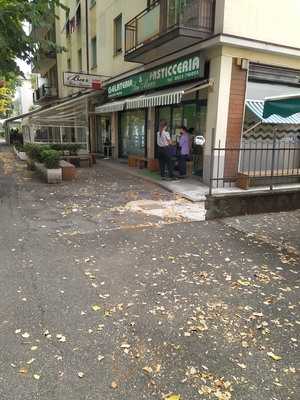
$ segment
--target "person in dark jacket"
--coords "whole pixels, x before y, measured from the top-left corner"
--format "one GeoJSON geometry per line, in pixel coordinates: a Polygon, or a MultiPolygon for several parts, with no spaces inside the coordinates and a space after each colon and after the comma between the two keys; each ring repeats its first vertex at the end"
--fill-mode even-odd
{"type": "Polygon", "coordinates": [[[180,133],[179,146],[179,158],[178,162],[179,174],[179,178],[185,178],[187,173],[186,168],[186,163],[188,160],[190,156],[190,137],[187,129],[184,125],[183,127],[182,125],[180,133]]]}

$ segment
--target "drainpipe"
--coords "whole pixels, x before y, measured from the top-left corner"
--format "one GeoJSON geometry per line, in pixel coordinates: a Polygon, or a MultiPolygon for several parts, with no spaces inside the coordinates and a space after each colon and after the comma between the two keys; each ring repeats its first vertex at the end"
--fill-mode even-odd
{"type": "Polygon", "coordinates": [[[87,74],[89,74],[89,68],[90,70],[89,61],[89,11],[88,0],[85,0],[85,9],[86,13],[85,14],[86,18],[85,25],[86,47],[86,61],[87,65],[86,70],[87,68],[87,74]]]}
{"type": "MultiPolygon", "coordinates": [[[[85,0],[85,18],[86,16],[85,27],[86,47],[86,71],[88,75],[90,71],[89,54],[89,7],[88,0],[85,0]]],[[[91,152],[91,126],[89,114],[89,101],[87,98],[86,103],[86,109],[87,127],[88,131],[87,144],[88,151],[91,152]]]]}

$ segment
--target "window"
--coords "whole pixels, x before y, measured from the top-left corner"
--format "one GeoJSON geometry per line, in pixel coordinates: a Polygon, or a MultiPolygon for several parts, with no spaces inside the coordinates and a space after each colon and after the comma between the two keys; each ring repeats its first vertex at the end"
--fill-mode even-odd
{"type": "Polygon", "coordinates": [[[114,20],[114,51],[115,55],[120,54],[122,51],[122,14],[121,14],[116,18],[114,20]]]}
{"type": "Polygon", "coordinates": [[[70,71],[71,71],[71,58],[68,58],[67,63],[67,70],[70,71]]]}
{"type": "Polygon", "coordinates": [[[92,59],[92,68],[95,68],[97,65],[97,40],[95,36],[93,39],[92,37],[91,44],[91,49],[92,55],[91,53],[92,59]]]}
{"type": "Polygon", "coordinates": [[[78,68],[79,72],[82,72],[82,51],[80,48],[78,51],[78,68]]]}

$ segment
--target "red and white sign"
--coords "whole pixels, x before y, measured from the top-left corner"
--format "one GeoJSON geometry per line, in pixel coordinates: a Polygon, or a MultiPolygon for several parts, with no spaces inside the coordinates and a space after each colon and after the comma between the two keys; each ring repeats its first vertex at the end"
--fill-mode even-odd
{"type": "Polygon", "coordinates": [[[102,83],[101,76],[88,74],[69,72],[64,72],[63,79],[63,81],[65,86],[81,88],[93,89],[98,90],[102,88],[102,83]]]}

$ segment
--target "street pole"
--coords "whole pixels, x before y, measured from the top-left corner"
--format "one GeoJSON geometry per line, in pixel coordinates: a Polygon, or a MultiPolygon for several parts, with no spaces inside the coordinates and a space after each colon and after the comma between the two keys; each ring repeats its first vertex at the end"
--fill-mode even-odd
{"type": "Polygon", "coordinates": [[[214,168],[214,161],[215,143],[215,128],[212,129],[211,147],[210,166],[210,173],[209,180],[210,178],[209,187],[209,196],[213,195],[212,194],[213,188],[214,168]]]}
{"type": "Polygon", "coordinates": [[[276,131],[277,131],[276,127],[273,127],[273,145],[272,152],[271,169],[271,173],[270,186],[270,190],[273,191],[274,189],[273,179],[274,177],[275,159],[276,145],[276,131]]]}

